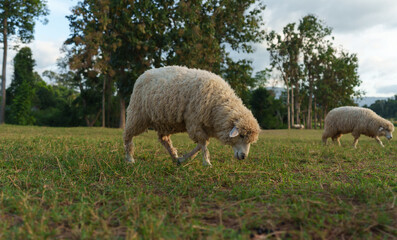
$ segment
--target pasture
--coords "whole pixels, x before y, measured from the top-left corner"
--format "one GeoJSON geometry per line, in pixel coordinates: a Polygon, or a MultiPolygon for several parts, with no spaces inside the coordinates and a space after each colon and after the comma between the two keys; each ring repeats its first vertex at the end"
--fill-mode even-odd
{"type": "MultiPolygon", "coordinates": [[[[159,143],[155,132],[150,131],[134,139],[136,147],[135,156],[137,163],[133,165],[124,162],[124,153],[121,130],[97,128],[54,128],[1,125],[0,130],[0,239],[42,239],[46,238],[73,239],[245,239],[369,239],[391,239],[397,237],[397,140],[388,141],[382,138],[386,148],[381,148],[374,140],[364,136],[360,138],[357,150],[351,147],[353,139],[350,135],[341,137],[342,147],[332,145],[324,147],[321,143],[321,130],[271,130],[262,132],[258,142],[252,146],[249,159],[239,161],[233,158],[232,148],[212,139],[209,148],[213,168],[203,167],[201,154],[188,163],[177,166],[159,143]]],[[[180,154],[190,151],[195,145],[184,133],[171,137],[180,154]]]]}

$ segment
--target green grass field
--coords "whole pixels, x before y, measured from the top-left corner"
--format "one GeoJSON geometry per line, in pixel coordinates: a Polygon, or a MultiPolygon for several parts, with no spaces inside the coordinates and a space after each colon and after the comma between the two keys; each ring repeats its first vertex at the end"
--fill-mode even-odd
{"type": "MultiPolygon", "coordinates": [[[[1,125],[0,133],[0,239],[56,239],[137,239],[314,239],[396,239],[397,232],[397,140],[388,142],[383,138],[385,148],[381,148],[374,140],[364,136],[359,140],[358,149],[351,148],[352,136],[344,136],[341,140],[343,146],[321,146],[321,130],[279,130],[263,131],[257,143],[252,146],[249,158],[245,160],[234,160],[231,146],[223,146],[214,138],[209,146],[213,168],[202,167],[201,153],[196,159],[180,166],[175,165],[157,139],[156,133],[151,131],[135,138],[137,164],[132,165],[125,162],[121,130],[96,128],[50,128],[1,125]]],[[[185,134],[177,134],[171,138],[181,154],[196,146],[185,134]]]]}

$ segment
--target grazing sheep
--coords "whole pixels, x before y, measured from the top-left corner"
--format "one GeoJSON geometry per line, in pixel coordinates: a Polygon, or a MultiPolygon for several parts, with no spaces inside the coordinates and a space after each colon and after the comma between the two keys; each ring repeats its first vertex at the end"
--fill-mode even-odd
{"type": "Polygon", "coordinates": [[[381,117],[371,110],[366,108],[347,106],[333,109],[326,115],[324,126],[324,132],[322,136],[322,140],[325,146],[329,137],[331,137],[334,142],[336,141],[340,147],[340,142],[339,140],[342,134],[352,133],[354,139],[353,146],[356,148],[360,134],[375,138],[378,143],[383,147],[384,146],[378,136],[385,136],[388,140],[392,139],[392,133],[394,130],[393,124],[389,121],[381,117]]]}
{"type": "Polygon", "coordinates": [[[127,119],[124,134],[124,141],[127,161],[134,162],[133,156],[134,148],[132,138],[151,128],[157,131],[159,140],[178,164],[196,156],[200,149],[203,153],[203,165],[211,165],[207,147],[210,137],[218,138],[223,144],[231,145],[234,150],[234,156],[238,159],[245,159],[249,154],[250,144],[257,140],[260,128],[251,111],[246,108],[228,84],[220,77],[207,71],[176,66],[171,66],[148,70],[137,79],[134,88],[127,111],[127,119]],[[187,132],[189,136],[197,145],[192,151],[182,157],[178,157],[177,150],[173,147],[170,137],[172,133],[187,132]]]}
{"type": "Polygon", "coordinates": [[[293,123],[292,128],[297,129],[303,129],[306,127],[302,124],[294,124],[293,123]]]}

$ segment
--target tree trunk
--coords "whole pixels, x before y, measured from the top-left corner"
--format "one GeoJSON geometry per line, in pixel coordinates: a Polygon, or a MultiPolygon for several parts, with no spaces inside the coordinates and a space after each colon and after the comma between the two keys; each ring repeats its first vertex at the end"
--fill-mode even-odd
{"type": "Polygon", "coordinates": [[[296,118],[296,124],[301,124],[300,114],[301,116],[300,105],[301,105],[299,97],[299,84],[300,83],[296,82],[295,87],[295,92],[296,90],[295,97],[295,102],[296,118]]]}
{"type": "Polygon", "coordinates": [[[290,106],[291,110],[291,125],[292,125],[296,124],[294,122],[295,114],[294,95],[294,89],[291,85],[291,108],[290,106]]]}
{"type": "Polygon", "coordinates": [[[0,114],[0,124],[4,124],[5,122],[5,116],[6,96],[6,73],[7,53],[8,48],[7,35],[7,18],[4,18],[3,25],[3,55],[2,74],[2,92],[1,90],[2,96],[0,114]]]}
{"type": "Polygon", "coordinates": [[[290,103],[290,91],[288,83],[287,85],[286,83],[287,87],[287,125],[289,130],[291,127],[291,121],[290,123],[291,116],[290,112],[291,108],[290,103]]]}
{"type": "Polygon", "coordinates": [[[120,119],[119,128],[124,129],[125,127],[126,115],[125,100],[121,95],[120,97],[120,119]]]}
{"type": "Polygon", "coordinates": [[[84,116],[86,123],[88,127],[93,127],[96,122],[98,119],[100,115],[101,111],[100,109],[92,121],[90,121],[87,115],[84,116]]]}
{"type": "Polygon", "coordinates": [[[317,112],[316,103],[316,99],[314,95],[313,97],[313,104],[314,102],[313,106],[314,120],[314,129],[317,129],[317,119],[318,121],[317,116],[317,112]]]}
{"type": "Polygon", "coordinates": [[[310,129],[312,128],[312,121],[311,116],[312,106],[313,90],[313,80],[309,75],[309,94],[308,105],[307,122],[307,128],[310,129]]]}
{"type": "Polygon", "coordinates": [[[105,112],[106,104],[105,97],[106,99],[106,85],[107,77],[104,77],[103,83],[103,87],[102,102],[102,127],[105,127],[106,116],[105,112]]]}
{"type": "MultiPolygon", "coordinates": [[[[106,126],[111,127],[113,126],[111,122],[111,118],[112,110],[111,112],[112,102],[112,91],[111,87],[107,87],[106,91],[107,93],[107,108],[106,125],[106,126]]],[[[108,86],[111,86],[110,79],[110,77],[109,76],[107,83],[108,86]]]]}

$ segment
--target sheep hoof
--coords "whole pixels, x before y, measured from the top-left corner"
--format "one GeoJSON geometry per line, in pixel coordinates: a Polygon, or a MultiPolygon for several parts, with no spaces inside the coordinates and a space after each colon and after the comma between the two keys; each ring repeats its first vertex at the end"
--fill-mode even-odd
{"type": "Polygon", "coordinates": [[[184,163],[185,159],[182,157],[178,158],[177,158],[176,162],[179,167],[183,161],[184,163]]]}
{"type": "Polygon", "coordinates": [[[126,155],[125,161],[128,163],[132,163],[130,164],[135,163],[135,161],[133,157],[127,156],[126,155]]]}
{"type": "Polygon", "coordinates": [[[212,164],[209,162],[203,162],[203,166],[208,167],[212,167],[212,164]]]}

